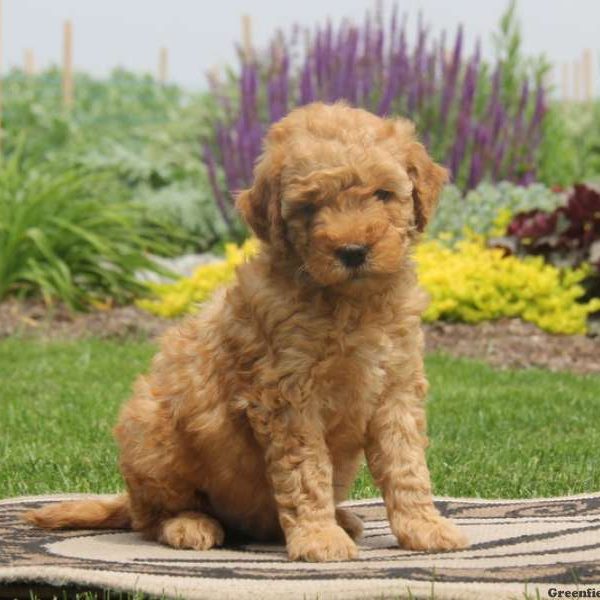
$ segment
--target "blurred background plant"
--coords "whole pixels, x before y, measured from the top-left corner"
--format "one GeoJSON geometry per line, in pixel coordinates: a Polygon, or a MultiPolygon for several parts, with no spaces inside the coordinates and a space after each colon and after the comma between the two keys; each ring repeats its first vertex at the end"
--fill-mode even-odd
{"type": "Polygon", "coordinates": [[[330,22],[311,31],[297,27],[287,36],[280,31],[273,36],[265,53],[240,50],[240,70],[225,85],[213,84],[214,95],[220,99],[223,115],[214,125],[214,134],[205,149],[205,160],[213,175],[214,194],[231,213],[231,192],[248,186],[251,182],[253,165],[260,152],[261,139],[269,124],[279,119],[290,109],[317,100],[328,102],[343,100],[381,115],[403,115],[412,119],[433,156],[450,168],[455,183],[462,191],[471,189],[484,179],[495,181],[504,179],[526,184],[535,180],[537,151],[542,139],[543,120],[547,107],[547,95],[542,80],[548,66],[543,60],[529,61],[522,58],[520,33],[516,23],[514,3],[503,17],[496,41],[496,61],[489,63],[482,59],[479,41],[472,52],[465,51],[464,32],[460,27],[450,43],[443,33],[437,40],[419,17],[413,48],[408,45],[410,37],[406,17],[400,19],[396,5],[390,15],[368,13],[362,24],[343,21],[336,27],[330,22]],[[232,81],[238,85],[237,98],[231,95],[232,81]],[[222,180],[216,175],[217,167],[225,174],[222,180]]]}
{"type": "Polygon", "coordinates": [[[566,187],[576,182],[600,183],[600,102],[596,100],[590,103],[569,103],[555,102],[545,121],[544,135],[540,159],[540,179],[549,185],[566,187]]]}
{"type": "Polygon", "coordinates": [[[84,73],[76,73],[73,78],[77,91],[77,101],[72,111],[63,109],[61,86],[62,73],[55,67],[34,76],[26,75],[23,71],[15,70],[3,77],[4,94],[3,121],[5,143],[4,150],[9,154],[13,151],[21,133],[28,133],[22,155],[32,160],[46,159],[64,151],[72,154],[77,148],[94,146],[101,139],[120,139],[130,144],[145,140],[145,133],[152,129],[152,124],[160,125],[175,115],[186,100],[186,93],[176,86],[158,86],[152,77],[134,74],[120,69],[114,70],[107,80],[98,80],[84,73]]]}
{"type": "MultiPolygon", "coordinates": [[[[600,309],[600,299],[582,301],[586,291],[580,284],[589,272],[585,267],[565,271],[546,263],[539,257],[529,257],[522,260],[515,257],[506,257],[502,249],[486,247],[482,239],[461,240],[451,249],[437,240],[422,242],[415,251],[420,282],[432,298],[424,317],[426,321],[447,320],[474,323],[506,317],[524,319],[551,333],[570,334],[586,333],[588,315],[600,309]]],[[[152,285],[155,297],[138,301],[138,306],[158,316],[169,317],[181,316],[196,309],[198,303],[207,300],[215,290],[233,280],[235,267],[258,250],[257,240],[249,240],[241,247],[229,243],[225,261],[199,267],[191,277],[184,277],[173,283],[152,285]]]]}
{"type": "Polygon", "coordinates": [[[79,168],[59,168],[49,163],[41,163],[35,168],[30,168],[17,151],[0,167],[0,301],[10,295],[21,297],[41,296],[48,305],[60,300],[74,310],[129,303],[147,290],[135,275],[139,270],[164,271],[150,258],[149,253],[172,254],[177,249],[165,242],[161,233],[167,229],[163,224],[147,222],[141,206],[133,202],[110,199],[111,182],[98,173],[91,173],[79,168]]]}
{"type": "Polygon", "coordinates": [[[118,68],[104,81],[76,72],[74,105],[68,110],[62,106],[61,71],[54,68],[34,76],[15,69],[5,77],[0,206],[0,298],[15,294],[62,301],[77,309],[139,301],[139,305],[164,317],[186,312],[232,277],[235,267],[249,249],[243,245],[248,233],[233,211],[233,194],[250,183],[265,129],[292,108],[314,100],[343,100],[381,115],[411,117],[433,156],[452,170],[454,182],[445,189],[422,250],[416,254],[425,286],[439,280],[432,258],[452,263],[458,285],[430,290],[435,299],[428,318],[471,321],[517,314],[553,332],[581,331],[598,295],[598,193],[575,183],[600,181],[600,102],[559,102],[546,80],[549,64],[541,57],[526,56],[514,1],[501,18],[489,59],[484,59],[480,42],[467,49],[463,29],[435,36],[420,16],[413,29],[397,7],[368,14],[363,22],[326,22],[307,30],[297,25],[287,32],[276,31],[265,48],[255,48],[246,41],[238,48],[239,64],[209,75],[209,91],[196,93],[118,68]],[[221,264],[201,266],[192,277],[150,286],[136,276],[139,271],[160,270],[153,258],[207,252],[226,255],[221,264]],[[527,280],[545,281],[541,293],[561,299],[556,305],[526,295],[527,280]],[[484,310],[478,299],[495,297],[506,300],[498,309],[484,310]],[[530,312],[514,308],[530,302],[530,312]],[[487,248],[499,244],[503,251],[487,248]]]}
{"type": "Polygon", "coordinates": [[[542,329],[551,333],[568,334],[584,334],[587,330],[587,318],[600,309],[600,298],[585,300],[585,289],[581,284],[588,274],[588,269],[584,267],[577,269],[561,269],[547,263],[540,257],[526,257],[522,259],[506,255],[502,248],[488,248],[482,240],[460,240],[455,247],[449,248],[434,240],[423,243],[417,248],[416,255],[420,281],[431,297],[431,302],[423,317],[427,321],[445,320],[473,323],[505,317],[517,318],[534,323],[542,329]]]}
{"type": "Polygon", "coordinates": [[[562,268],[570,268],[588,265],[586,284],[588,296],[600,296],[600,192],[581,184],[576,184],[566,204],[553,210],[539,207],[516,214],[508,225],[506,242],[512,242],[511,250],[522,256],[530,255],[541,256],[545,261],[562,268]]]}
{"type": "Polygon", "coordinates": [[[216,289],[231,282],[235,274],[235,269],[246,260],[256,254],[259,248],[258,240],[252,238],[245,241],[241,246],[231,243],[225,244],[225,255],[223,260],[198,267],[191,277],[183,277],[174,282],[160,283],[154,283],[150,286],[154,297],[139,299],[137,305],[141,308],[158,316],[170,318],[179,316],[193,311],[198,304],[209,299],[216,289]]]}
{"type": "Polygon", "coordinates": [[[211,115],[215,112],[213,98],[207,93],[191,94],[174,85],[158,85],[153,77],[134,74],[118,68],[107,80],[98,80],[82,73],[74,74],[77,97],[73,110],[67,111],[61,105],[61,73],[55,68],[33,76],[14,70],[4,78],[6,100],[4,108],[4,155],[10,157],[19,143],[21,160],[33,166],[47,160],[57,165],[84,167],[88,171],[100,171],[116,182],[112,193],[124,200],[129,199],[147,206],[151,220],[157,217],[157,206],[169,207],[161,216],[189,235],[179,235],[173,240],[181,243],[181,250],[206,250],[226,234],[213,201],[204,167],[199,158],[201,137],[206,134],[211,115]]]}
{"type": "Polygon", "coordinates": [[[486,237],[503,235],[514,214],[536,208],[544,210],[552,210],[564,203],[564,194],[556,193],[542,184],[535,183],[525,187],[504,181],[494,184],[487,182],[481,184],[476,188],[464,194],[455,186],[449,185],[444,189],[435,215],[427,230],[429,238],[439,238],[449,245],[473,234],[486,237]]]}

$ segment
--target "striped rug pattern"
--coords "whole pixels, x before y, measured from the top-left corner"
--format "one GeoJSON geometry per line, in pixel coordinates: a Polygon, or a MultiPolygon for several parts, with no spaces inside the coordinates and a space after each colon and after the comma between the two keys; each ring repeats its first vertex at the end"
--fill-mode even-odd
{"type": "Polygon", "coordinates": [[[435,502],[443,514],[454,519],[470,538],[472,545],[467,550],[430,554],[403,550],[397,546],[388,526],[384,508],[380,499],[347,503],[365,521],[365,533],[360,543],[360,557],[354,561],[319,564],[289,562],[282,546],[238,543],[204,552],[176,550],[143,540],[137,534],[127,531],[42,531],[22,522],[18,515],[24,510],[60,500],[86,497],[80,495],[42,496],[0,500],[0,598],[27,597],[30,589],[46,593],[52,588],[138,591],[165,598],[214,599],[294,599],[433,598],[437,600],[462,599],[547,598],[558,590],[593,590],[600,598],[600,498],[599,494],[532,500],[488,500],[441,498],[435,502]]]}

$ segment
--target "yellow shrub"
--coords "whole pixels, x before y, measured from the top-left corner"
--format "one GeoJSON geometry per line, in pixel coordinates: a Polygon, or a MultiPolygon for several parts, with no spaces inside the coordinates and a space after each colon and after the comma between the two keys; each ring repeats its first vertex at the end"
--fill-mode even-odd
{"type": "Polygon", "coordinates": [[[151,284],[151,289],[157,299],[141,299],[136,303],[139,307],[153,314],[164,317],[174,317],[190,311],[199,303],[205,301],[219,287],[229,282],[233,279],[236,267],[257,251],[258,245],[257,240],[247,240],[241,247],[228,243],[225,248],[225,260],[201,266],[194,273],[191,277],[184,277],[172,283],[156,284],[151,284]]]}
{"type": "Polygon", "coordinates": [[[508,227],[513,218],[513,214],[511,210],[505,207],[500,209],[497,214],[494,220],[493,225],[488,234],[492,237],[499,237],[505,235],[508,227]]]}
{"type": "MultiPolygon", "coordinates": [[[[459,243],[452,249],[435,240],[422,242],[418,247],[415,255],[421,284],[431,295],[431,303],[424,316],[426,321],[451,320],[472,323],[504,317],[518,317],[531,322],[548,332],[570,334],[585,332],[587,315],[600,309],[600,300],[596,299],[584,305],[575,301],[583,295],[583,288],[579,284],[586,274],[586,269],[560,270],[544,263],[541,258],[533,257],[522,259],[510,256],[504,258],[502,250],[486,248],[481,240],[472,238],[459,243]]],[[[257,241],[248,241],[240,248],[232,244],[226,246],[226,257],[224,261],[199,267],[192,277],[181,279],[171,284],[156,284],[152,286],[157,299],[138,301],[138,305],[152,313],[166,317],[173,317],[190,311],[198,303],[207,299],[216,288],[227,283],[233,278],[236,266],[257,250],[257,241]]]]}
{"type": "Polygon", "coordinates": [[[585,293],[580,283],[586,274],[586,269],[561,270],[545,263],[541,257],[529,257],[522,259],[511,256],[505,257],[502,250],[486,248],[481,241],[472,239],[459,242],[454,248],[448,248],[436,241],[423,242],[417,249],[416,258],[421,285],[428,291],[431,297],[431,303],[424,316],[425,320],[432,321],[441,319],[473,323],[505,317],[518,317],[531,322],[548,332],[568,334],[585,333],[587,316],[600,308],[600,300],[596,299],[584,304],[575,301],[585,293]]]}

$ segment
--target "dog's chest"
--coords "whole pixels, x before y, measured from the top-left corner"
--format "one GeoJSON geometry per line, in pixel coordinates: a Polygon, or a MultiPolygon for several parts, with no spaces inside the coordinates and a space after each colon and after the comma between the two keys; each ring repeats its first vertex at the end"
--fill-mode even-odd
{"type": "Polygon", "coordinates": [[[384,390],[389,359],[393,352],[393,345],[391,339],[383,331],[376,329],[364,329],[346,332],[331,332],[324,335],[323,354],[315,360],[311,373],[313,393],[322,406],[334,413],[366,410],[384,390]]]}

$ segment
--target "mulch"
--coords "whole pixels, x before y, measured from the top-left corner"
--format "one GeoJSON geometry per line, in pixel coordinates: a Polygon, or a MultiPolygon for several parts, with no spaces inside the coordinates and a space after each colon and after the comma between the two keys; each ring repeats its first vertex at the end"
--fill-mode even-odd
{"type": "MultiPolygon", "coordinates": [[[[600,336],[568,335],[555,335],[542,331],[532,324],[515,319],[503,319],[497,321],[471,325],[439,322],[425,325],[427,352],[441,352],[454,356],[479,359],[501,368],[518,368],[541,367],[554,371],[569,371],[581,374],[600,373],[600,336]]],[[[48,307],[38,302],[9,300],[0,304],[0,339],[9,336],[35,337],[45,339],[80,339],[88,337],[96,337],[104,339],[151,339],[157,337],[177,321],[164,319],[151,315],[133,306],[121,307],[87,313],[73,313],[63,306],[48,307]]]]}
{"type": "Polygon", "coordinates": [[[73,312],[63,305],[46,306],[41,302],[8,300],[0,304],[0,339],[10,336],[35,337],[50,340],[68,340],[92,337],[103,339],[150,339],[158,336],[176,321],[154,316],[134,306],[117,307],[106,310],[98,310],[87,313],[73,312]]]}
{"type": "Polygon", "coordinates": [[[554,335],[541,330],[534,325],[517,319],[503,319],[497,321],[471,325],[452,323],[436,323],[425,326],[427,351],[438,351],[455,356],[484,360],[494,366],[504,368],[518,368],[541,367],[553,371],[568,371],[580,374],[600,374],[600,336],[570,335],[554,335]]]}

